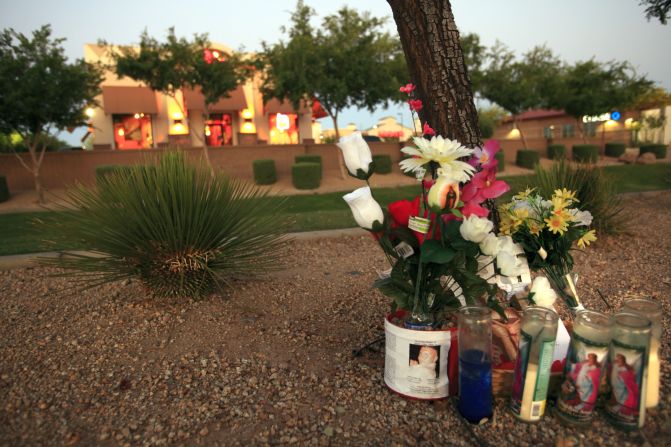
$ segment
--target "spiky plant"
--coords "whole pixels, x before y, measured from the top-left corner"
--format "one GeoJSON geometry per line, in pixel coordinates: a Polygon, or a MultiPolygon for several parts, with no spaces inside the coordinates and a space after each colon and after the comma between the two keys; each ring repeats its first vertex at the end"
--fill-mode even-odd
{"type": "Polygon", "coordinates": [[[247,278],[279,267],[284,243],[282,220],[278,217],[283,201],[266,198],[255,186],[220,175],[212,177],[208,171],[189,164],[183,153],[169,152],[162,156],[155,166],[142,165],[133,170],[110,173],[98,180],[98,189],[79,185],[68,193],[68,206],[78,210],[63,221],[60,229],[63,239],[87,247],[91,254],[63,253],[61,259],[42,259],[43,264],[60,267],[75,280],[75,285],[88,288],[130,277],[138,278],[156,297],[203,297],[213,292],[233,278],[247,278]]]}
{"type": "Polygon", "coordinates": [[[593,165],[574,163],[562,160],[547,168],[543,168],[538,165],[535,170],[534,185],[543,196],[550,197],[555,189],[565,188],[576,192],[576,196],[580,201],[577,205],[581,209],[590,211],[593,216],[592,228],[596,229],[599,234],[614,234],[626,231],[628,224],[628,220],[625,216],[620,198],[617,194],[614,182],[601,168],[593,165]]]}

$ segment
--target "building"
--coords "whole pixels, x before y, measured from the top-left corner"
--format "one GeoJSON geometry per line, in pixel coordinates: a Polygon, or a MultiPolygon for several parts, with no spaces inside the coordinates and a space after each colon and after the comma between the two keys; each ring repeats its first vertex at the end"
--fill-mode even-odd
{"type": "MultiPolygon", "coordinates": [[[[259,88],[260,80],[258,76],[233,90],[229,97],[221,99],[209,108],[209,119],[205,120],[205,104],[203,96],[198,90],[179,90],[174,97],[155,92],[141,83],[129,78],[118,79],[113,72],[107,71],[101,85],[102,93],[97,99],[101,107],[88,109],[91,146],[95,149],[146,149],[176,146],[202,146],[204,139],[210,147],[251,144],[295,144],[314,141],[319,136],[319,126],[315,126],[315,119],[325,115],[318,103],[295,111],[289,103],[272,100],[264,104],[259,88]]],[[[100,62],[109,66],[112,62],[105,48],[94,44],[87,44],[84,48],[85,61],[93,63],[100,62]]],[[[231,53],[231,49],[219,44],[212,44],[211,48],[205,51],[204,58],[214,61],[231,53]]]]}
{"type": "Polygon", "coordinates": [[[383,140],[391,140],[406,141],[414,135],[414,130],[398,122],[395,117],[387,116],[389,117],[384,117],[378,120],[377,124],[370,129],[363,132],[367,135],[376,136],[383,140]]]}

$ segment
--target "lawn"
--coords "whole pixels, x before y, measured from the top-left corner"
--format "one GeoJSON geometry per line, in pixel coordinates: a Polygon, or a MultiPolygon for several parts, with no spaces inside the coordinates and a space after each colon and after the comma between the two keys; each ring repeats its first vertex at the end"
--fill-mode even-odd
{"type": "MultiPolygon", "coordinates": [[[[81,249],[86,247],[65,246],[58,243],[58,234],[54,227],[49,226],[49,222],[58,222],[63,216],[63,212],[38,212],[0,215],[0,255],[20,254],[63,249],[81,249]],[[36,219],[46,222],[46,230],[37,231],[35,224],[36,219]]],[[[290,221],[289,231],[295,232],[331,229],[348,228],[356,226],[348,207],[342,199],[343,192],[314,195],[300,195],[286,197],[284,216],[290,221]]],[[[606,172],[613,176],[620,192],[639,192],[671,188],[671,164],[655,164],[653,165],[622,165],[605,167],[606,172]]],[[[396,200],[413,198],[417,193],[417,186],[405,186],[396,188],[382,188],[374,190],[375,197],[384,206],[396,200]]],[[[506,200],[515,192],[533,183],[533,175],[525,176],[503,177],[511,186],[511,192],[501,199],[506,200]]],[[[267,200],[277,200],[277,198],[268,198],[267,200]]]]}

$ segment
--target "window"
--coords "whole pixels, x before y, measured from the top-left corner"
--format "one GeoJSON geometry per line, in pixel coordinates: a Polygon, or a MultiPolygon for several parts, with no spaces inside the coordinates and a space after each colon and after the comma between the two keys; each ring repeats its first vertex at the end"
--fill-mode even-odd
{"type": "Polygon", "coordinates": [[[211,147],[219,147],[233,144],[232,114],[220,113],[218,114],[210,114],[210,120],[206,121],[205,132],[205,136],[207,141],[207,145],[211,147]]]}
{"type": "Polygon", "coordinates": [[[298,115],[294,113],[283,114],[283,112],[269,115],[270,140],[270,144],[298,144],[298,115]]]}
{"type": "Polygon", "coordinates": [[[554,138],[554,126],[548,126],[550,127],[545,127],[543,130],[543,134],[544,138],[550,140],[554,138]]]}
{"type": "Polygon", "coordinates": [[[596,130],[598,126],[599,122],[587,122],[589,123],[584,123],[584,128],[585,136],[588,137],[595,137],[596,135],[596,130]]]}
{"type": "Polygon", "coordinates": [[[562,137],[565,138],[569,138],[574,137],[575,133],[575,126],[572,124],[564,124],[562,128],[562,137]]]}
{"type": "Polygon", "coordinates": [[[114,140],[116,149],[148,149],[153,147],[153,143],[152,124],[150,115],[142,113],[122,115],[113,115],[114,140]]]}

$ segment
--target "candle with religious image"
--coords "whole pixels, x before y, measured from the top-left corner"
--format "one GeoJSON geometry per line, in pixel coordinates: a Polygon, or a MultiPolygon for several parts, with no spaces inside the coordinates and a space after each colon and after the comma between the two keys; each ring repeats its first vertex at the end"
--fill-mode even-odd
{"type": "Polygon", "coordinates": [[[534,306],[526,309],[523,314],[520,334],[518,354],[515,365],[511,406],[514,415],[519,419],[526,422],[535,422],[540,420],[545,413],[546,401],[558,323],[558,315],[552,310],[547,308],[534,306]]]}
{"type": "Polygon", "coordinates": [[[625,301],[622,307],[622,311],[641,315],[649,319],[652,322],[650,347],[647,365],[646,404],[646,408],[653,408],[657,406],[659,402],[660,376],[660,366],[659,351],[662,332],[662,307],[659,302],[649,299],[630,299],[625,301]]]}
{"type": "Polygon", "coordinates": [[[604,372],[611,337],[612,321],[611,317],[599,312],[589,311],[583,311],[578,313],[573,323],[573,332],[564,370],[555,413],[563,422],[575,425],[585,425],[590,422],[594,414],[601,378],[604,372]]]}
{"type": "Polygon", "coordinates": [[[609,349],[607,380],[610,391],[605,404],[605,416],[607,420],[617,427],[627,430],[633,430],[643,427],[645,420],[645,392],[647,379],[646,368],[649,349],[652,323],[646,318],[637,314],[620,312],[614,316],[613,334],[609,349]]]}

